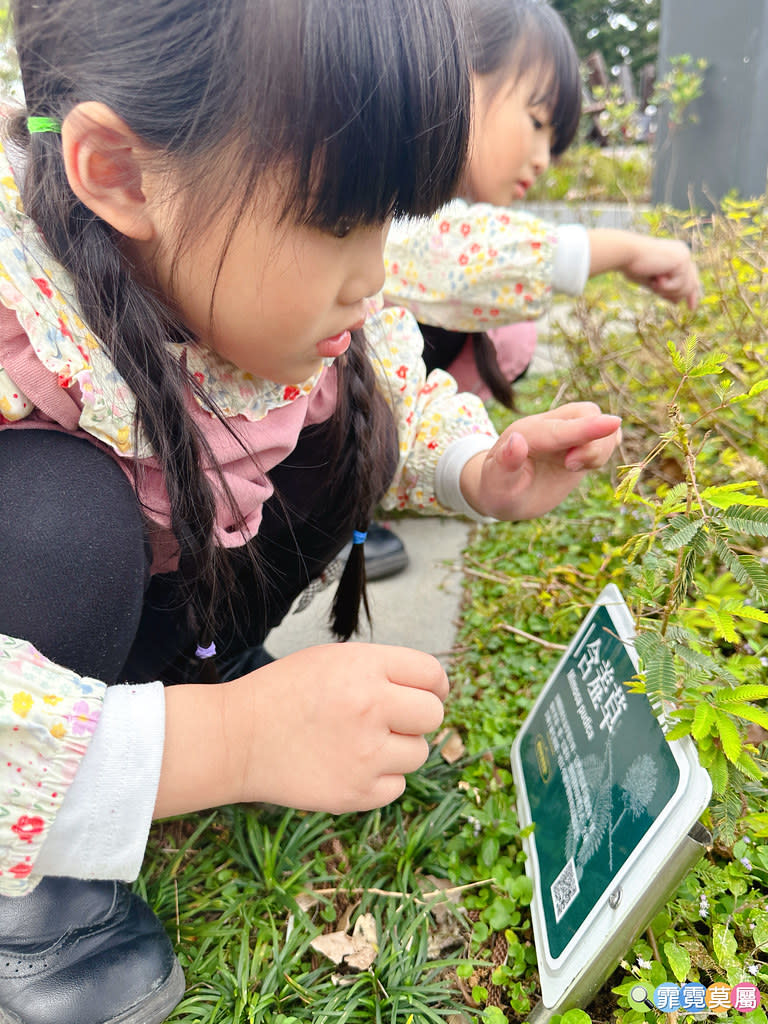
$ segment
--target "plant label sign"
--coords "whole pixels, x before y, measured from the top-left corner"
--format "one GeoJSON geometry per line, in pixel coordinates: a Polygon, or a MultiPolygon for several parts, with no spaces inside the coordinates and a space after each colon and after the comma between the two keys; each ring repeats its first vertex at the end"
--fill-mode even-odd
{"type": "Polygon", "coordinates": [[[631,693],[625,684],[637,674],[632,618],[617,588],[610,584],[600,595],[539,696],[513,744],[511,756],[521,826],[534,826],[524,841],[527,871],[534,883],[532,917],[544,1007],[554,1012],[587,1003],[663,900],[703,850],[701,835],[689,835],[712,795],[710,779],[700,766],[691,740],[668,742],[645,693],[631,693]]]}

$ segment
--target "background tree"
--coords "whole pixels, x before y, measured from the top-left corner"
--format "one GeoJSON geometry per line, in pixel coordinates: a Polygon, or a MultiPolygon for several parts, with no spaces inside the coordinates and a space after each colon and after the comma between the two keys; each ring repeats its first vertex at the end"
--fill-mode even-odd
{"type": "Polygon", "coordinates": [[[658,24],[661,0],[551,0],[552,4],[563,16],[572,34],[579,56],[583,59],[597,49],[601,52],[609,69],[623,63],[630,63],[636,80],[642,66],[650,64],[655,67],[658,47],[658,24]]]}

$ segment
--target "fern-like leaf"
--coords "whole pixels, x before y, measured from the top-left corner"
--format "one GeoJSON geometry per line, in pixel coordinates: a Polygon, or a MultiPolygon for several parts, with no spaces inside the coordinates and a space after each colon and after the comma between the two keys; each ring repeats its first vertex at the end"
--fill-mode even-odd
{"type": "Polygon", "coordinates": [[[724,538],[718,534],[715,538],[715,550],[722,563],[742,586],[749,587],[754,594],[761,598],[768,598],[768,574],[757,558],[747,555],[737,555],[729,546],[724,538]]]}
{"type": "Polygon", "coordinates": [[[709,353],[698,363],[689,369],[689,376],[693,378],[712,375],[720,375],[723,371],[723,365],[728,357],[727,352],[713,352],[709,353]]]}
{"type": "Polygon", "coordinates": [[[768,699],[768,684],[753,683],[738,686],[731,690],[723,690],[715,697],[717,704],[722,704],[732,702],[751,701],[768,699]]]}
{"type": "Polygon", "coordinates": [[[694,587],[697,553],[694,548],[689,548],[684,554],[680,562],[679,571],[674,581],[674,585],[671,597],[673,609],[679,608],[686,600],[690,590],[694,587]]]}
{"type": "Polygon", "coordinates": [[[721,520],[729,528],[738,532],[755,536],[768,537],[768,508],[755,508],[742,505],[738,505],[730,508],[722,515],[721,520]]]}
{"type": "Polygon", "coordinates": [[[652,705],[656,705],[674,701],[677,694],[677,683],[673,657],[671,652],[664,644],[660,644],[649,660],[644,661],[644,673],[647,694],[652,705]]]}
{"type": "Polygon", "coordinates": [[[742,802],[740,794],[740,783],[734,771],[733,785],[729,773],[720,799],[712,807],[711,811],[717,837],[725,845],[730,846],[734,841],[738,824],[742,814],[742,802]]]}
{"type": "Polygon", "coordinates": [[[706,767],[711,779],[714,794],[720,795],[724,792],[728,782],[728,762],[721,750],[715,749],[712,757],[706,767]]]}
{"type": "Polygon", "coordinates": [[[736,764],[740,771],[754,781],[761,782],[765,782],[765,773],[761,767],[747,751],[742,752],[736,764]]]}
{"type": "Polygon", "coordinates": [[[715,718],[714,723],[721,742],[723,751],[729,761],[733,763],[737,762],[742,750],[742,739],[739,730],[733,721],[724,713],[715,710],[715,718]]]}
{"type": "Polygon", "coordinates": [[[768,710],[759,707],[750,703],[733,703],[727,705],[727,712],[735,717],[743,719],[757,724],[768,730],[768,710]]]}
{"type": "Polygon", "coordinates": [[[747,489],[759,487],[758,481],[753,480],[724,485],[708,487],[702,490],[700,496],[703,501],[717,508],[725,510],[736,505],[741,505],[753,507],[757,506],[768,507],[768,500],[754,494],[747,493],[747,489]]]}
{"type": "Polygon", "coordinates": [[[693,518],[686,515],[678,515],[671,521],[663,538],[663,545],[666,550],[673,551],[691,543],[695,536],[704,528],[704,520],[699,517],[693,518]]]}
{"type": "Polygon", "coordinates": [[[707,614],[711,621],[715,635],[721,637],[730,643],[737,644],[740,638],[735,626],[733,616],[728,613],[718,609],[708,609],[707,614]]]}
{"type": "Polygon", "coordinates": [[[715,721],[715,711],[710,703],[703,701],[696,706],[691,732],[695,739],[700,740],[704,737],[710,734],[713,725],[715,721]]]}

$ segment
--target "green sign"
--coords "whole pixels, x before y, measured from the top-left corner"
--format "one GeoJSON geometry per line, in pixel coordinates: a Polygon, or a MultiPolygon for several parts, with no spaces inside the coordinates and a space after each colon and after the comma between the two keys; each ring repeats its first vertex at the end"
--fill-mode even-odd
{"type": "Polygon", "coordinates": [[[680,769],[645,695],[630,693],[625,685],[637,672],[606,604],[595,607],[576,643],[563,658],[524,727],[519,744],[519,755],[534,833],[535,851],[549,956],[553,961],[559,958],[598,903],[604,898],[628,861],[675,795],[680,782],[680,769]]]}
{"type": "Polygon", "coordinates": [[[531,910],[542,995],[536,1018],[537,1024],[574,1006],[586,1006],[653,912],[704,850],[708,834],[697,821],[711,797],[711,781],[700,765],[690,737],[668,742],[646,696],[630,692],[626,684],[636,673],[633,620],[617,587],[605,586],[535,703],[512,745],[511,759],[520,825],[534,827],[523,839],[527,872],[533,882],[531,910]]]}

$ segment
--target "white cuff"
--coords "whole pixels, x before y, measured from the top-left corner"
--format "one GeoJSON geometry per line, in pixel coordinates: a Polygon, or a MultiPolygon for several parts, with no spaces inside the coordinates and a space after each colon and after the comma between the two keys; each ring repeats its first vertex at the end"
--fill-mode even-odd
{"type": "Polygon", "coordinates": [[[435,494],[439,503],[444,507],[464,515],[477,522],[486,523],[496,522],[496,518],[483,516],[468,503],[460,489],[460,477],[462,469],[469,459],[480,452],[487,451],[494,445],[496,438],[486,434],[474,433],[465,436],[451,443],[439,459],[435,472],[435,494]]]}
{"type": "Polygon", "coordinates": [[[575,296],[581,295],[589,276],[590,254],[589,236],[586,228],[580,224],[568,224],[557,227],[557,242],[553,262],[552,285],[554,291],[575,296]]]}
{"type": "Polygon", "coordinates": [[[159,783],[165,733],[165,704],[163,683],[154,682],[146,684],[109,686],[106,691],[101,716],[88,748],[35,861],[33,876],[68,876],[83,879],[112,879],[131,881],[137,877],[143,860],[159,783]]]}

